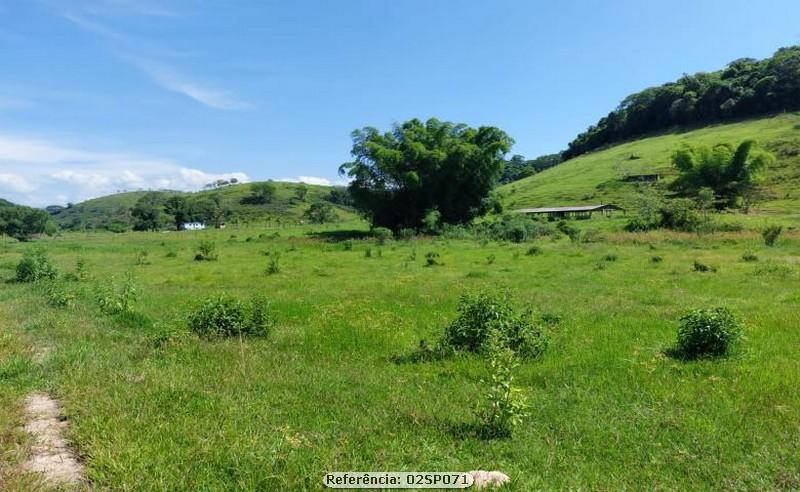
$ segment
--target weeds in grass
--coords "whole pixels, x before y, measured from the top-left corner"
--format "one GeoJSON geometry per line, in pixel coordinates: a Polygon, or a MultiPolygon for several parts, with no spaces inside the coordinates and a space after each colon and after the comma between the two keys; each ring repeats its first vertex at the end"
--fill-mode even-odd
{"type": "Polygon", "coordinates": [[[208,241],[202,241],[198,246],[197,252],[194,258],[195,261],[215,261],[218,259],[218,255],[216,251],[216,246],[214,242],[208,241]]]}
{"type": "Polygon", "coordinates": [[[344,251],[351,251],[353,248],[353,240],[349,239],[343,241],[342,246],[344,251]]]}
{"type": "Polygon", "coordinates": [[[280,254],[277,252],[273,252],[270,257],[266,270],[266,275],[272,275],[277,274],[281,272],[280,263],[280,254]]]}
{"type": "Polygon", "coordinates": [[[266,336],[273,325],[269,302],[264,297],[254,297],[248,302],[243,302],[235,297],[224,295],[207,298],[199,303],[188,317],[187,323],[190,330],[206,338],[224,337],[245,335],[266,336]]]}
{"type": "Polygon", "coordinates": [[[762,237],[766,246],[774,246],[781,234],[783,229],[781,225],[772,225],[765,228],[762,232],[762,237]]]}
{"type": "Polygon", "coordinates": [[[615,253],[608,253],[602,257],[602,260],[606,262],[614,262],[618,260],[618,255],[615,253]]]}
{"type": "Polygon", "coordinates": [[[493,264],[496,260],[496,256],[493,254],[491,254],[487,256],[486,260],[489,265],[493,264]]]}
{"type": "Polygon", "coordinates": [[[132,313],[137,296],[137,290],[131,275],[128,275],[122,284],[117,284],[113,278],[108,284],[100,287],[96,296],[96,300],[101,311],[105,314],[112,315],[128,313],[132,313]]]}
{"type": "Polygon", "coordinates": [[[54,307],[65,308],[69,308],[73,307],[77,299],[77,295],[73,292],[67,289],[65,285],[60,282],[57,282],[49,282],[46,288],[47,299],[49,304],[54,307]]]}
{"type": "Polygon", "coordinates": [[[758,256],[752,252],[750,251],[746,251],[742,256],[742,260],[746,262],[754,262],[758,261],[758,256]]]}
{"type": "Polygon", "coordinates": [[[534,256],[542,254],[543,251],[542,248],[536,245],[531,245],[526,252],[527,257],[528,256],[534,256]]]}
{"type": "Polygon", "coordinates": [[[177,252],[173,249],[171,249],[166,252],[165,257],[169,258],[173,258],[177,257],[177,252]]]}
{"type": "Polygon", "coordinates": [[[365,258],[370,258],[373,256],[371,247],[367,247],[364,253],[365,258]]]}
{"type": "Polygon", "coordinates": [[[658,255],[651,256],[650,261],[650,262],[655,264],[663,262],[663,257],[659,255],[658,255]]]}
{"type": "Polygon", "coordinates": [[[86,260],[82,257],[78,257],[76,260],[76,264],[75,268],[73,272],[69,272],[64,275],[65,280],[76,282],[82,282],[88,280],[89,274],[86,260]]]}
{"type": "Polygon", "coordinates": [[[442,266],[443,264],[440,259],[440,254],[435,251],[431,251],[425,254],[425,258],[426,262],[425,266],[429,267],[438,266],[442,266]]]}
{"type": "Polygon", "coordinates": [[[713,273],[717,271],[716,267],[709,265],[703,263],[697,260],[695,260],[692,267],[693,271],[698,272],[709,272],[713,273]]]}
{"type": "Polygon", "coordinates": [[[135,264],[138,266],[149,265],[152,263],[149,260],[149,252],[145,250],[140,250],[142,251],[137,252],[135,264]]]}

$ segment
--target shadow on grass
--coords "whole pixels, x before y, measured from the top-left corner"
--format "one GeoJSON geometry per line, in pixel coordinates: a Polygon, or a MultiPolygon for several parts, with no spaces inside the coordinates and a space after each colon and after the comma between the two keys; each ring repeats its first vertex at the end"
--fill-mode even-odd
{"type": "Polygon", "coordinates": [[[329,242],[340,242],[348,240],[369,238],[373,236],[368,231],[358,230],[334,230],[330,231],[308,232],[307,235],[314,238],[329,242]]]}

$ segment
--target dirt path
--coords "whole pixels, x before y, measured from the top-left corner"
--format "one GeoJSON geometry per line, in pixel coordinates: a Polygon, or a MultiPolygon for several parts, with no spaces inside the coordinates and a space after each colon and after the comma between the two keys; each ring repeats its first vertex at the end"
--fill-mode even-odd
{"type": "Polygon", "coordinates": [[[87,483],[84,475],[83,468],[76,455],[72,452],[63,436],[63,431],[67,423],[61,418],[61,409],[58,402],[45,393],[32,393],[25,399],[25,411],[27,423],[24,428],[31,436],[33,440],[30,459],[23,464],[25,471],[39,473],[46,484],[56,486],[79,486],[87,483]]]}

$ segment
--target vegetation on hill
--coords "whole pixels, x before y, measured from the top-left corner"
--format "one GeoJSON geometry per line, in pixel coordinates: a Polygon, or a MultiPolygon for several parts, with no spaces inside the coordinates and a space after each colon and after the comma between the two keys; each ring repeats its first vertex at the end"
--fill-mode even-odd
{"type": "Polygon", "coordinates": [[[512,158],[506,161],[500,178],[497,182],[504,184],[522,179],[559,164],[562,162],[561,154],[554,154],[544,155],[531,160],[526,160],[523,155],[515,154],[512,158]]]}
{"type": "Polygon", "coordinates": [[[511,148],[513,140],[500,129],[493,127],[472,128],[466,125],[440,121],[432,118],[425,122],[415,119],[394,126],[391,131],[384,133],[369,127],[353,132],[352,162],[344,163],[339,170],[352,178],[349,188],[355,204],[371,221],[373,225],[398,230],[402,228],[420,228],[429,214],[434,214],[444,223],[464,223],[490,209],[489,193],[497,183],[503,168],[503,157],[511,148]]]}
{"type": "Polygon", "coordinates": [[[776,161],[765,168],[755,190],[756,208],[758,212],[798,217],[800,213],[800,125],[800,114],[788,113],[731,124],[715,125],[692,131],[671,133],[630,142],[574,158],[536,175],[499,187],[505,205],[508,209],[536,206],[556,206],[599,203],[614,203],[630,209],[636,206],[642,191],[652,189],[662,194],[668,194],[671,183],[680,172],[672,163],[674,154],[685,144],[696,146],[714,146],[721,143],[739,144],[747,139],[756,139],[757,146],[772,153],[776,161]],[[654,184],[626,182],[627,175],[655,173],[662,175],[660,182],[654,184]]]}
{"type": "Polygon", "coordinates": [[[781,111],[800,109],[800,46],[779,49],[771,58],[760,60],[744,58],[733,61],[725,69],[714,72],[685,75],[676,81],[649,88],[626,97],[618,107],[573,140],[563,155],[568,159],[607,145],[680,125],[704,125],[781,111]]]}
{"type": "Polygon", "coordinates": [[[60,210],[52,215],[58,225],[67,230],[103,230],[122,231],[134,228],[145,229],[175,227],[178,223],[186,221],[203,221],[212,225],[224,222],[240,222],[267,221],[277,223],[294,223],[304,220],[303,215],[312,204],[319,202],[333,203],[338,216],[345,220],[354,216],[345,188],[280,182],[267,183],[231,184],[194,193],[171,191],[140,191],[114,194],[85,201],[60,210]],[[255,192],[261,197],[254,203],[252,199],[255,192]],[[273,191],[264,194],[264,187],[273,191]]]}
{"type": "Polygon", "coordinates": [[[29,207],[17,205],[5,200],[0,199],[0,235],[6,235],[14,238],[20,241],[27,241],[37,234],[48,233],[54,232],[55,227],[46,211],[29,207]]]}

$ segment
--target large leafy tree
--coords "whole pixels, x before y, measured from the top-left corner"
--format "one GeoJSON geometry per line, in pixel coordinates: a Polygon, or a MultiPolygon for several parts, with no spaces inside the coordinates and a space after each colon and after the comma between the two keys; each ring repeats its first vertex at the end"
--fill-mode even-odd
{"type": "Polygon", "coordinates": [[[29,241],[35,234],[48,233],[54,232],[55,227],[51,220],[50,216],[46,211],[23,206],[10,205],[6,206],[0,206],[0,234],[4,234],[15,238],[20,241],[29,241]]]}
{"type": "Polygon", "coordinates": [[[511,148],[513,140],[500,129],[486,126],[475,129],[466,125],[430,119],[424,123],[416,118],[394,126],[391,131],[383,133],[371,126],[352,132],[353,145],[351,153],[354,160],[340,166],[340,173],[348,175],[352,180],[348,188],[356,207],[367,215],[374,225],[395,229],[420,226],[427,212],[437,210],[444,223],[464,223],[487,210],[489,194],[502,173],[504,156],[511,148]]]}
{"type": "Polygon", "coordinates": [[[132,209],[131,214],[134,219],[134,229],[144,231],[148,230],[153,231],[159,230],[164,224],[166,220],[166,216],[164,211],[165,201],[163,194],[156,192],[148,192],[140,198],[132,209]]]}
{"type": "Polygon", "coordinates": [[[701,189],[711,189],[714,195],[730,206],[735,205],[739,199],[751,195],[757,183],[761,171],[775,159],[772,155],[764,151],[757,151],[753,149],[754,144],[753,140],[745,140],[736,147],[730,144],[718,144],[712,147],[684,145],[673,154],[673,164],[681,174],[671,185],[674,190],[687,194],[697,195],[701,189]]]}

